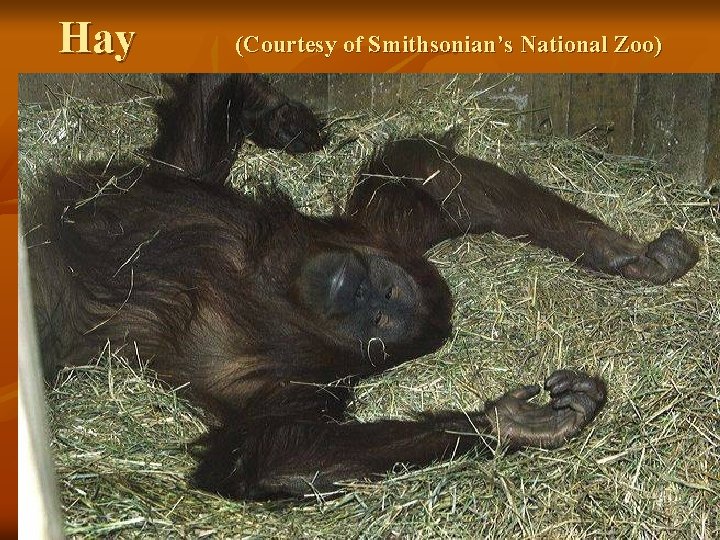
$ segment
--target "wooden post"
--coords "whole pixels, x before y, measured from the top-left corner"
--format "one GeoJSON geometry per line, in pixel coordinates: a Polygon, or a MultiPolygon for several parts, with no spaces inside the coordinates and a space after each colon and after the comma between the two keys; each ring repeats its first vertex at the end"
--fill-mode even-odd
{"type": "Polygon", "coordinates": [[[18,252],[18,383],[18,538],[29,539],[62,539],[64,535],[53,464],[51,459],[45,406],[44,390],[33,318],[28,273],[27,254],[23,238],[19,233],[18,252]]]}

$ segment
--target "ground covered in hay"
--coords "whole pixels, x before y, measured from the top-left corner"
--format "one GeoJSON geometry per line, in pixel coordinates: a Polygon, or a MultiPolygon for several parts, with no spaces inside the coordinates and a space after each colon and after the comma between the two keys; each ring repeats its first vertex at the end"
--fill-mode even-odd
{"type": "MultiPolygon", "coordinates": [[[[360,419],[407,416],[410,412],[437,407],[471,409],[513,385],[538,382],[557,367],[575,366],[603,374],[610,386],[609,404],[594,424],[572,443],[557,451],[529,450],[483,462],[472,454],[418,471],[399,468],[376,483],[355,482],[341,498],[299,505],[232,502],[189,488],[185,478],[195,465],[188,446],[204,429],[202,414],[152,378],[151,370],[134,368],[107,350],[86,367],[63,371],[48,394],[52,442],[69,537],[276,538],[576,538],[593,537],[646,538],[716,538],[720,533],[720,216],[717,197],[660,173],[651,161],[606,154],[590,140],[530,139],[517,128],[519,117],[509,112],[479,108],[473,89],[452,84],[427,87],[411,102],[381,115],[331,113],[332,140],[324,152],[295,157],[245,146],[231,181],[250,192],[263,182],[279,183],[308,212],[330,212],[342,205],[356,167],[386,138],[460,126],[459,150],[525,172],[628,233],[649,241],[669,226],[681,227],[699,243],[702,255],[696,268],[674,285],[661,287],[593,275],[548,252],[491,235],[464,238],[441,244],[428,253],[451,284],[456,303],[454,335],[442,350],[367,381],[358,389],[352,412],[360,419]]],[[[149,100],[102,107],[64,94],[53,108],[19,107],[20,174],[26,186],[44,166],[60,167],[73,160],[120,159],[149,144],[155,132],[149,100]]]]}

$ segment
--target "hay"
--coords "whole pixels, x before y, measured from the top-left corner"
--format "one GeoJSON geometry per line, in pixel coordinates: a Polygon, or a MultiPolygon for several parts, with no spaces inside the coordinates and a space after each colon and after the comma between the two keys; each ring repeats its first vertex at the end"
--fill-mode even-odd
{"type": "MultiPolygon", "coordinates": [[[[456,303],[454,335],[442,350],[361,384],[351,410],[358,418],[405,417],[412,411],[434,408],[472,409],[511,386],[539,381],[556,367],[576,366],[604,374],[610,385],[609,405],[593,425],[569,445],[558,451],[529,450],[488,461],[477,460],[473,454],[420,470],[396,470],[377,483],[355,482],[341,499],[307,505],[236,503],[188,488],[185,478],[195,464],[187,445],[204,430],[201,413],[153,380],[152,375],[105,351],[95,365],[63,371],[49,396],[53,442],[68,535],[77,537],[400,538],[565,538],[569,537],[712,538],[720,535],[720,236],[718,200],[660,172],[649,160],[605,154],[588,140],[528,139],[517,127],[518,115],[479,107],[472,93],[454,82],[429,88],[415,100],[381,116],[369,112],[334,120],[329,148],[314,155],[290,156],[246,146],[233,174],[233,183],[251,192],[260,182],[277,182],[309,213],[328,213],[341,206],[356,168],[377,144],[390,137],[461,126],[459,150],[527,173],[626,232],[650,241],[668,226],[681,226],[701,244],[701,258],[696,268],[678,283],[661,287],[593,275],[548,252],[490,235],[463,238],[438,245],[428,254],[449,281],[456,303]]],[[[29,184],[44,165],[60,166],[76,159],[117,159],[131,155],[155,136],[149,101],[135,101],[115,106],[99,106],[67,96],[64,105],[49,111],[26,105],[19,110],[20,170],[23,183],[29,184]]]]}

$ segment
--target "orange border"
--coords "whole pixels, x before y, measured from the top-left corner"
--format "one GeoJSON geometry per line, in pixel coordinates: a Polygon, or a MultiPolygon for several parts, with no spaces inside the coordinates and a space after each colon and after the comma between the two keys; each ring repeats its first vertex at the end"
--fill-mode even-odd
{"type": "MultiPolygon", "coordinates": [[[[696,7],[687,2],[661,8],[651,3],[607,1],[590,7],[561,2],[549,5],[519,1],[504,9],[504,3],[466,6],[444,5],[428,13],[416,3],[388,2],[372,4],[369,0],[362,2],[363,12],[298,2],[285,6],[278,0],[271,3],[272,12],[263,13],[260,1],[253,7],[232,3],[225,7],[200,4],[181,13],[177,4],[165,8],[153,3],[133,1],[99,7],[97,3],[40,5],[38,0],[28,7],[15,7],[2,16],[0,39],[4,64],[9,67],[1,76],[0,92],[2,108],[0,119],[2,158],[0,162],[0,247],[10,259],[0,270],[5,292],[0,298],[5,359],[0,370],[0,429],[6,440],[0,449],[3,476],[8,486],[14,485],[17,473],[16,431],[17,359],[17,261],[17,74],[24,72],[87,72],[216,71],[317,72],[719,72],[720,48],[717,43],[720,24],[720,5],[696,7]],[[647,55],[507,54],[503,53],[472,55],[339,53],[342,42],[359,36],[379,35],[388,40],[419,34],[430,40],[463,39],[467,34],[474,39],[494,39],[501,35],[516,42],[523,33],[547,39],[561,35],[566,39],[595,39],[601,35],[627,34],[644,40],[658,35],[664,48],[657,59],[647,55]],[[61,44],[61,21],[93,21],[92,30],[136,31],[136,37],[126,61],[120,64],[107,55],[58,54],[61,44]],[[233,49],[239,35],[257,35],[267,40],[286,39],[339,40],[338,48],[330,58],[309,54],[253,54],[240,59],[233,49]]],[[[0,535],[15,533],[17,526],[17,498],[12,488],[1,491],[0,535]]]]}
{"type": "Polygon", "coordinates": [[[676,9],[674,13],[659,14],[653,11],[612,10],[604,3],[602,9],[568,13],[555,6],[524,5],[520,2],[516,15],[474,7],[443,14],[421,15],[411,11],[383,12],[382,17],[369,9],[363,13],[309,11],[290,11],[270,17],[263,13],[243,11],[236,6],[214,14],[200,13],[184,16],[144,11],[142,17],[124,4],[122,14],[111,14],[99,8],[69,9],[49,6],[42,14],[11,14],[5,32],[7,59],[21,71],[107,72],[189,71],[346,72],[649,72],[714,72],[717,68],[717,23],[720,7],[705,7],[702,12],[676,9]],[[365,44],[373,34],[389,41],[420,35],[427,40],[490,40],[496,43],[495,54],[371,54],[365,46],[361,53],[343,52],[342,45],[363,35],[365,44]],[[133,31],[137,34],[125,62],[118,63],[109,55],[79,54],[59,54],[61,43],[61,21],[90,21],[91,42],[96,31],[133,31]],[[338,40],[335,50],[329,58],[311,53],[255,53],[239,57],[235,50],[236,38],[255,34],[263,41],[304,39],[309,40],[338,40]],[[607,35],[609,51],[603,54],[521,53],[522,35],[547,41],[562,36],[563,41],[595,40],[607,35]],[[615,37],[624,35],[631,41],[661,43],[659,57],[652,54],[614,54],[615,37]],[[513,52],[506,53],[503,46],[509,40],[513,45],[513,52]]]}

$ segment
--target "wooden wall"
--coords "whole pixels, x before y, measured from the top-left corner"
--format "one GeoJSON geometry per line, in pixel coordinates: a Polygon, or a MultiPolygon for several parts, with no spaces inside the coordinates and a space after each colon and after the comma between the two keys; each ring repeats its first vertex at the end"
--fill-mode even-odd
{"type": "MultiPolygon", "coordinates": [[[[320,112],[335,115],[368,108],[383,112],[415,99],[419,90],[431,91],[455,78],[460,87],[476,93],[480,102],[491,107],[511,109],[526,113],[518,116],[521,127],[531,134],[553,134],[564,137],[591,136],[596,143],[612,153],[639,155],[656,159],[663,168],[680,179],[703,188],[720,182],[720,74],[481,74],[287,74],[272,76],[279,86],[291,96],[307,102],[320,112]]],[[[129,97],[158,94],[162,86],[157,76],[139,74],[91,75],[53,74],[49,75],[20,75],[19,98],[21,102],[50,103],[62,101],[64,92],[112,103],[129,97]]]]}

